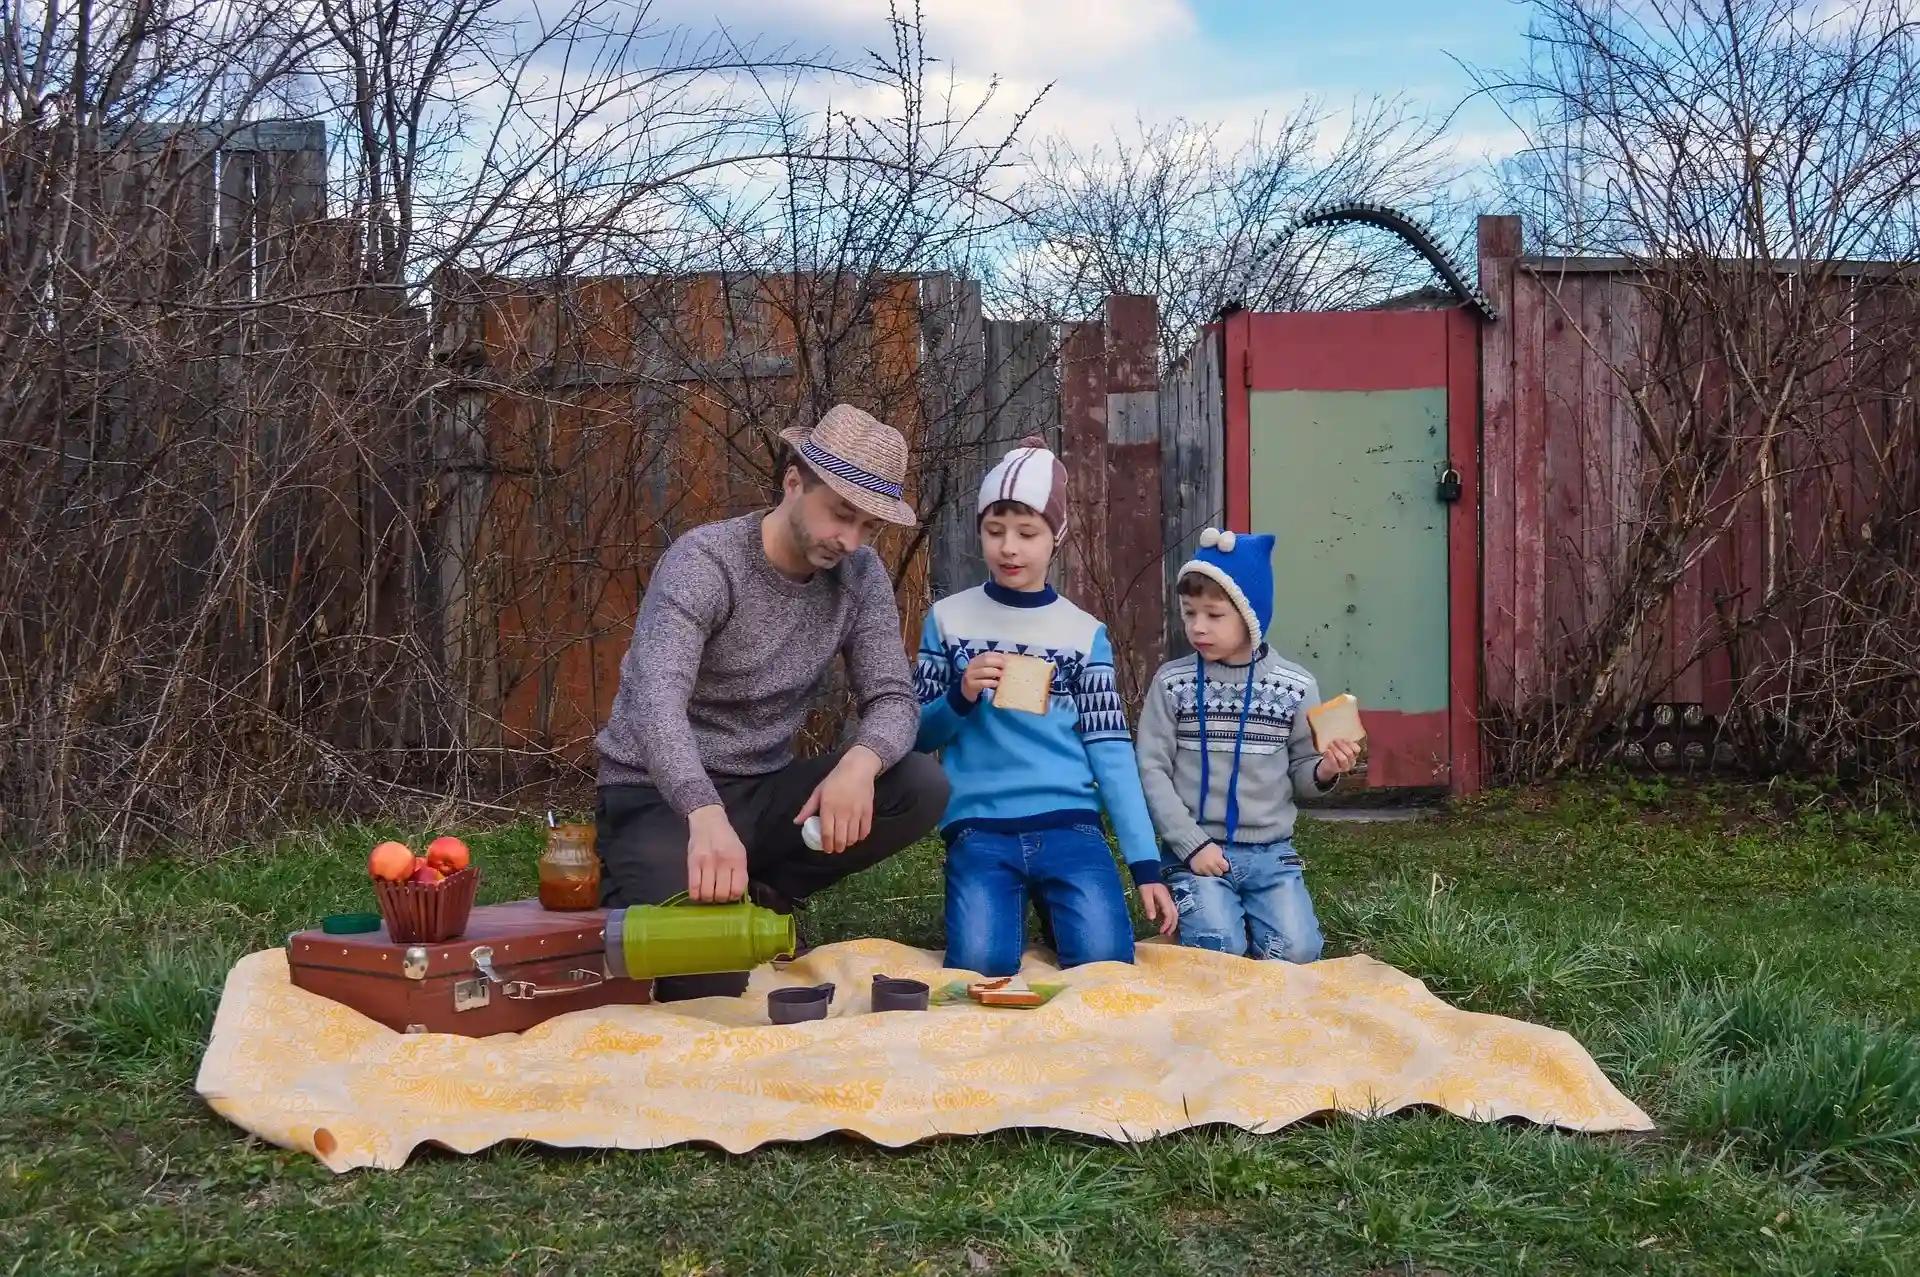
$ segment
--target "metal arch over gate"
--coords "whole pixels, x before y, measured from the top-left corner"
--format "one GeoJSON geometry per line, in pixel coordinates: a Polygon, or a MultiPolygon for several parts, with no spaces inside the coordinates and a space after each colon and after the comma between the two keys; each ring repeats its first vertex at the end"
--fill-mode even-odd
{"type": "Polygon", "coordinates": [[[1478,287],[1470,284],[1456,262],[1439,245],[1429,229],[1409,215],[1388,205],[1362,201],[1347,201],[1319,207],[1299,218],[1288,231],[1289,235],[1316,226],[1346,224],[1368,224],[1393,232],[1425,259],[1462,305],[1472,307],[1484,320],[1493,321],[1499,317],[1495,306],[1478,287]]]}

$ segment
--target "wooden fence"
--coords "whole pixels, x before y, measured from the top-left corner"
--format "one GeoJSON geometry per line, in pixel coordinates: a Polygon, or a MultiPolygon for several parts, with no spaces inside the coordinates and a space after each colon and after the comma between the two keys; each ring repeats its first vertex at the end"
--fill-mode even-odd
{"type": "MultiPolygon", "coordinates": [[[[469,703],[468,744],[588,756],[591,737],[612,706],[621,661],[651,568],[667,545],[693,527],[762,506],[775,490],[779,431],[814,419],[837,397],[864,404],[918,442],[923,432],[921,384],[933,374],[920,358],[918,285],[912,278],[733,277],[695,275],[671,278],[574,278],[544,287],[513,281],[444,278],[438,287],[436,347],[451,377],[436,431],[443,491],[435,538],[450,671],[469,703]]],[[[881,544],[908,608],[925,604],[924,538],[895,537],[881,544]]]]}
{"type": "MultiPolygon", "coordinates": [[[[834,274],[505,281],[442,273],[425,308],[371,257],[367,226],[327,215],[325,137],[317,124],[135,127],[100,159],[96,211],[73,242],[72,288],[11,293],[4,517],[0,803],[59,836],[63,812],[112,812],[121,827],[180,833],[336,789],[360,798],[386,783],[489,789],[477,757],[588,764],[653,563],[687,529],[770,500],[779,432],[851,400],[903,429],[916,451],[909,493],[926,523],[884,542],[910,644],[930,598],[980,581],[974,498],[983,469],[1023,436],[1038,432],[1060,450],[1071,475],[1074,523],[1057,578],[1068,594],[1110,623],[1128,697],[1178,641],[1171,576],[1223,508],[1223,353],[1212,329],[1171,369],[1157,367],[1154,299],[1119,295],[1078,323],[985,318],[977,285],[944,276],[834,274]]],[[[1482,330],[1482,602],[1486,716],[1517,721],[1555,710],[1564,671],[1594,643],[1627,559],[1650,526],[1648,424],[1679,420],[1671,401],[1637,417],[1628,395],[1653,392],[1636,370],[1673,353],[1633,263],[1526,259],[1513,218],[1481,223],[1481,279],[1502,317],[1482,330]]],[[[1760,480],[1727,496],[1735,515],[1633,634],[1632,697],[1716,717],[1754,690],[1754,674],[1842,608],[1873,617],[1876,603],[1845,575],[1851,554],[1880,580],[1910,568],[1889,520],[1920,522],[1920,472],[1887,441],[1913,439],[1920,301],[1910,280],[1867,265],[1822,271],[1791,300],[1817,311],[1833,357],[1808,364],[1813,403],[1769,451],[1760,480]],[[1781,582],[1824,562],[1839,565],[1818,611],[1771,604],[1781,582]]],[[[1727,397],[1727,369],[1704,358],[1690,412],[1727,397]]],[[[1720,321],[1765,329],[1769,312],[1720,321]]]]}
{"type": "Polygon", "coordinates": [[[959,438],[978,442],[963,449],[951,475],[956,498],[943,506],[930,547],[936,593],[951,593],[984,579],[976,532],[975,493],[986,465],[1025,435],[1038,433],[1061,455],[1069,474],[1071,528],[1054,574],[1059,587],[1109,624],[1128,701],[1136,704],[1140,680],[1182,642],[1170,591],[1177,568],[1197,546],[1200,529],[1220,519],[1223,505],[1220,358],[1217,332],[1204,333],[1190,354],[1162,377],[1157,354],[1157,301],[1149,296],[1115,295],[1097,319],[1057,326],[1028,321],[988,321],[983,325],[981,394],[944,418],[959,438]]]}
{"type": "Polygon", "coordinates": [[[906,642],[914,639],[929,599],[981,581],[974,497],[985,468],[1027,434],[1039,434],[1061,453],[1070,471],[1074,521],[1058,575],[1064,589],[1109,622],[1130,693],[1168,649],[1166,545],[1189,551],[1219,507],[1217,344],[1210,336],[1162,388],[1155,358],[1153,299],[1117,296],[1098,320],[1065,326],[982,318],[978,285],[945,277],[739,279],[702,275],[668,279],[575,279],[545,290],[500,281],[442,280],[435,347],[454,377],[436,432],[440,482],[436,573],[450,668],[471,705],[469,745],[557,751],[585,761],[593,732],[609,712],[641,595],[658,554],[686,529],[760,507],[773,497],[779,430],[809,423],[836,400],[857,402],[903,430],[916,450],[910,498],[926,516],[919,533],[889,533],[880,546],[898,581],[906,642]]]}
{"type": "MultiPolygon", "coordinates": [[[[656,554],[686,527],[758,506],[772,494],[772,438],[842,397],[866,404],[907,431],[916,448],[915,499],[928,518],[922,532],[889,543],[909,641],[928,599],[980,581],[974,498],[984,468],[1026,434],[1041,434],[1061,453],[1070,474],[1073,525],[1056,583],[1110,625],[1130,701],[1155,663],[1181,647],[1171,578],[1223,509],[1222,353],[1213,328],[1170,370],[1156,367],[1154,298],[1115,295],[1094,319],[1063,325],[983,318],[977,285],[937,276],[876,281],[781,280],[571,281],[562,296],[489,297],[442,346],[464,369],[450,412],[461,495],[447,503],[443,599],[452,649],[499,741],[580,751],[610,704],[633,615],[656,554]],[[817,350],[847,344],[813,317],[830,294],[864,331],[859,357],[823,362],[817,350]],[[604,495],[587,496],[577,476],[596,476],[604,495]],[[644,310],[651,322],[606,318],[644,310]]],[[[1628,401],[1658,344],[1645,289],[1626,263],[1524,259],[1513,219],[1482,219],[1481,281],[1502,315],[1483,329],[1481,596],[1486,717],[1510,720],[1550,711],[1563,673],[1606,613],[1630,546],[1649,522],[1644,426],[1628,401]]],[[[1637,639],[1627,677],[1646,699],[1718,717],[1779,627],[1743,627],[1784,554],[1801,553],[1880,500],[1863,479],[1837,508],[1814,508],[1835,459],[1794,457],[1774,492],[1749,493],[1730,532],[1688,569],[1637,639]]],[[[1837,414],[1891,411],[1868,403],[1905,395],[1904,372],[1852,356],[1827,368],[1837,414]]],[[[1845,299],[1863,337],[1884,333],[1888,300],[1845,299]]]]}
{"type": "MultiPolygon", "coordinates": [[[[1631,397],[1642,395],[1663,438],[1690,412],[1738,416],[1752,408],[1729,408],[1726,357],[1694,332],[1664,332],[1645,264],[1616,260],[1523,257],[1518,218],[1486,217],[1480,222],[1480,281],[1502,316],[1483,330],[1483,614],[1485,693],[1490,714],[1522,718],[1560,695],[1558,681],[1604,618],[1633,547],[1663,515],[1647,504],[1657,459],[1631,397]]],[[[1889,489],[1886,442],[1915,410],[1913,284],[1871,264],[1823,264],[1792,302],[1828,349],[1796,353],[1806,385],[1791,388],[1794,423],[1764,440],[1765,423],[1721,422],[1757,462],[1731,464],[1709,503],[1727,511],[1726,533],[1693,539],[1702,552],[1637,635],[1623,678],[1641,697],[1697,728],[1694,750],[1735,702],[1750,673],[1795,643],[1793,615],[1759,615],[1781,581],[1826,556],[1845,555],[1870,521],[1891,516],[1911,497],[1889,489]]]]}

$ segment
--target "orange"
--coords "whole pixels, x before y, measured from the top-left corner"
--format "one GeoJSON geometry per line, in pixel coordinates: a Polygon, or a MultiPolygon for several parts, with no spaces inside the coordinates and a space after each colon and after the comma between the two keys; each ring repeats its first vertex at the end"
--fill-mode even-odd
{"type": "Polygon", "coordinates": [[[377,845],[370,854],[368,865],[370,874],[375,878],[395,882],[403,881],[413,873],[415,858],[410,848],[398,841],[386,841],[377,845]]]}
{"type": "Polygon", "coordinates": [[[426,848],[427,862],[444,874],[451,874],[467,868],[470,863],[469,847],[460,839],[450,835],[444,835],[431,841],[426,848]]]}

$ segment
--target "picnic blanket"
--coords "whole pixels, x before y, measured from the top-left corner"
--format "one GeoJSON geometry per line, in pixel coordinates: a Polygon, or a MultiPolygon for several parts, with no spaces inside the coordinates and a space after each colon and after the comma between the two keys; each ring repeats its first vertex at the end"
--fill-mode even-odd
{"type": "Polygon", "coordinates": [[[521,1034],[480,1038],[396,1033],[337,1003],[291,986],[283,949],[248,954],[230,973],[196,1086],[214,1110],[267,1141],[312,1152],[332,1170],[400,1166],[422,1142],[468,1153],[514,1138],[552,1145],[645,1148],[704,1141],[734,1152],[845,1131],[889,1146],[1016,1127],[1059,1129],[1130,1142],[1213,1122],[1264,1132],[1329,1109],[1368,1116],[1425,1104],[1480,1122],[1516,1116],[1581,1131],[1647,1130],[1652,1124],[1566,1032],[1451,1007],[1403,972],[1361,955],[1295,967],[1146,942],[1134,966],[1106,963],[1059,972],[1032,952],[1025,977],[1067,986],[1044,1007],[1029,1011],[962,1005],[917,1012],[870,1013],[867,990],[876,971],[940,983],[966,974],[942,969],[938,954],[875,939],[824,946],[785,968],[756,970],[746,997],[574,1011],[521,1034]],[[764,994],[770,987],[833,981],[839,989],[829,1018],[781,1028],[766,1024],[764,994]]]}

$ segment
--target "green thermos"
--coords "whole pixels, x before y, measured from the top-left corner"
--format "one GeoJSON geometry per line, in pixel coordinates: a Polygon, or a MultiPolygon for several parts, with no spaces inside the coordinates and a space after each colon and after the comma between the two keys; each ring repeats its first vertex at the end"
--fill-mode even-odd
{"type": "Polygon", "coordinates": [[[679,897],[666,903],[608,910],[605,923],[605,947],[608,975],[615,978],[650,979],[657,977],[747,971],[770,959],[793,956],[798,941],[793,918],[743,900],[722,904],[692,904],[679,897]]]}

